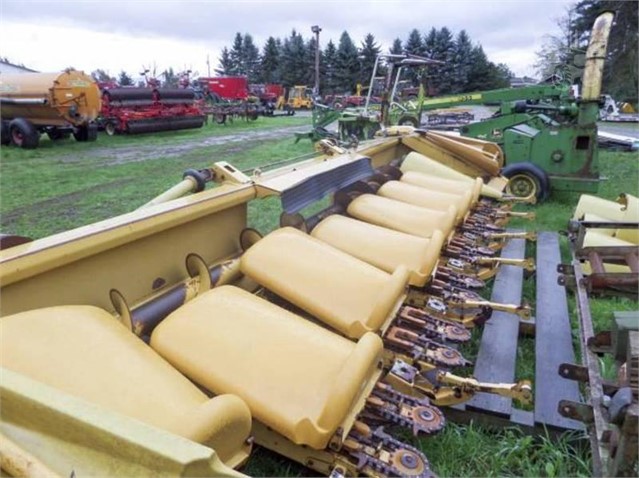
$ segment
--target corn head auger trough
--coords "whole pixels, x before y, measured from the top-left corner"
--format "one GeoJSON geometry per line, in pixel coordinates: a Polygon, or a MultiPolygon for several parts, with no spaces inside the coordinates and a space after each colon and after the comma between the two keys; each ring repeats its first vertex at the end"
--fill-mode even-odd
{"type": "Polygon", "coordinates": [[[0,428],[9,457],[37,464],[43,470],[58,474],[148,474],[242,476],[235,470],[247,461],[254,442],[322,474],[334,476],[433,476],[427,456],[384,429],[393,424],[418,435],[432,435],[446,425],[441,407],[464,402],[479,392],[495,393],[528,403],[532,396],[531,383],[485,383],[455,374],[453,369],[471,364],[452,344],[469,341],[473,326],[481,326],[496,309],[529,318],[527,305],[488,302],[477,292],[502,264],[532,268],[532,263],[495,257],[510,237],[532,237],[504,229],[511,217],[531,216],[511,211],[514,204],[532,200],[505,196],[501,150],[490,143],[445,135],[388,129],[385,136],[347,151],[330,141],[320,142],[321,155],[275,169],[243,172],[222,161],[208,169],[187,171],[180,183],[133,212],[61,234],[8,248],[0,252],[0,279],[3,301],[0,321],[3,413],[0,428]],[[265,235],[249,226],[248,204],[266,197],[280,197],[282,208],[279,228],[265,235]],[[300,212],[328,195],[333,202],[308,218],[300,212]]]}

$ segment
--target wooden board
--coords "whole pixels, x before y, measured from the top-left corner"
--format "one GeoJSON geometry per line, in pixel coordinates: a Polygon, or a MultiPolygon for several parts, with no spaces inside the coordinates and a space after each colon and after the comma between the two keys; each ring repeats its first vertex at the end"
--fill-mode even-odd
{"type": "MultiPolygon", "coordinates": [[[[560,262],[559,239],[557,233],[544,233],[538,234],[537,251],[537,301],[534,321],[526,322],[511,314],[496,312],[484,327],[473,375],[483,381],[514,383],[518,341],[520,336],[535,337],[536,361],[534,386],[535,396],[534,411],[526,411],[513,407],[512,400],[489,394],[479,394],[469,402],[446,409],[445,414],[450,420],[461,423],[475,422],[494,427],[516,426],[525,433],[558,436],[566,430],[583,429],[583,423],[561,417],[557,412],[557,404],[560,399],[580,401],[578,383],[564,379],[558,375],[559,364],[564,362],[575,363],[565,288],[557,284],[557,266],[560,262]]],[[[519,304],[523,285],[523,269],[503,265],[496,277],[491,300],[519,304]]],[[[523,258],[525,253],[525,241],[512,239],[502,252],[502,257],[523,258]]]]}
{"type": "MultiPolygon", "coordinates": [[[[494,312],[491,319],[484,325],[479,352],[475,362],[474,377],[481,381],[510,383],[514,381],[519,327],[519,319],[516,315],[503,312],[494,312]]],[[[501,266],[496,276],[491,300],[497,302],[519,304],[521,300],[521,296],[523,281],[523,268],[507,266],[501,266]]],[[[510,416],[512,411],[512,399],[491,394],[479,393],[466,404],[466,408],[476,409],[500,415],[510,416]]],[[[522,259],[525,253],[525,239],[513,239],[502,249],[502,257],[522,259]]]]}
{"type": "Polygon", "coordinates": [[[536,272],[536,288],[537,302],[536,306],[535,377],[534,387],[535,397],[535,419],[537,423],[569,429],[582,428],[583,425],[579,422],[562,417],[558,412],[558,402],[564,399],[580,402],[580,395],[578,382],[561,377],[558,372],[561,363],[575,363],[575,356],[572,345],[572,336],[565,288],[557,283],[558,276],[557,267],[561,262],[558,233],[552,232],[540,232],[537,239],[536,272]]]}

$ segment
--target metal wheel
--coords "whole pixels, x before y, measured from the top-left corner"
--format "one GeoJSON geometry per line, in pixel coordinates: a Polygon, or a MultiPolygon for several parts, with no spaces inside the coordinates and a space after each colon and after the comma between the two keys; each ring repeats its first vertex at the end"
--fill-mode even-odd
{"type": "Polygon", "coordinates": [[[11,140],[16,146],[21,147],[24,141],[24,135],[22,131],[14,127],[11,131],[11,140]]]}
{"type": "Polygon", "coordinates": [[[108,122],[105,126],[105,130],[106,134],[110,136],[114,136],[116,133],[116,126],[114,122],[108,122]]]}
{"type": "Polygon", "coordinates": [[[506,193],[520,197],[529,197],[533,193],[538,201],[543,201],[550,193],[550,181],[546,173],[538,166],[529,162],[520,162],[507,165],[502,171],[503,175],[510,179],[506,187],[506,193]]]}
{"type": "Polygon", "coordinates": [[[506,187],[506,192],[511,195],[519,197],[528,197],[532,195],[538,196],[540,191],[540,185],[537,178],[528,173],[522,173],[524,172],[513,175],[510,179],[506,187]]]}
{"type": "Polygon", "coordinates": [[[418,121],[415,117],[409,116],[404,116],[399,119],[397,124],[400,126],[412,126],[416,128],[419,126],[418,121]]]}

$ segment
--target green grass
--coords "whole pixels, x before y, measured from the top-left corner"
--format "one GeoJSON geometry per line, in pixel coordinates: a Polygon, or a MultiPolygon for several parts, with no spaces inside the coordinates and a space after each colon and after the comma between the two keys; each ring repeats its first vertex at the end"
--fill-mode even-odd
{"type": "MultiPolygon", "coordinates": [[[[600,183],[599,190],[596,195],[600,197],[613,200],[622,192],[628,192],[636,195],[639,191],[639,157],[638,153],[600,151],[599,158],[601,173],[605,180],[600,183]]],[[[534,206],[520,207],[521,211],[530,210],[537,212],[537,220],[533,223],[519,219],[511,221],[509,226],[515,228],[532,228],[541,231],[561,231],[566,229],[568,220],[571,216],[581,193],[571,192],[559,192],[553,194],[549,200],[534,206]]]]}
{"type": "MultiPolygon", "coordinates": [[[[180,145],[196,137],[204,139],[222,134],[236,134],[251,129],[276,129],[280,121],[307,124],[309,118],[288,118],[261,118],[254,122],[236,122],[230,126],[210,125],[200,130],[158,133],[159,139],[152,135],[124,137],[101,135],[97,143],[77,143],[72,140],[59,143],[50,142],[48,149],[44,140],[42,148],[30,151],[2,147],[0,154],[0,232],[39,238],[128,212],[138,207],[179,181],[184,170],[190,168],[199,169],[209,167],[216,161],[230,159],[237,168],[244,170],[281,160],[312,153],[313,149],[309,142],[294,143],[293,133],[286,139],[236,142],[218,145],[198,147],[166,158],[163,147],[180,145]],[[150,147],[157,148],[157,155],[143,161],[136,161],[130,150],[134,140],[140,148],[150,147]],[[126,154],[126,160],[117,159],[126,154]]],[[[257,207],[258,212],[267,205],[266,201],[257,207]]],[[[264,211],[256,216],[269,216],[264,211]]]]}
{"type": "Polygon", "coordinates": [[[92,144],[78,143],[72,138],[60,141],[52,141],[45,135],[41,136],[39,149],[27,151],[11,147],[2,148],[3,157],[27,157],[42,151],[46,152],[50,151],[80,154],[99,146],[115,147],[128,146],[138,147],[142,146],[161,145],[173,144],[189,140],[206,139],[212,137],[228,135],[252,130],[279,129],[283,127],[311,125],[311,118],[306,116],[289,116],[285,117],[259,117],[254,121],[247,121],[239,118],[222,125],[210,121],[201,128],[159,132],[135,135],[117,135],[110,137],[104,133],[99,133],[97,142],[92,144]]]}
{"type": "Polygon", "coordinates": [[[557,440],[551,439],[547,436],[533,437],[524,435],[518,428],[509,428],[498,431],[491,431],[476,425],[462,426],[449,422],[444,430],[436,436],[421,441],[421,448],[428,457],[435,472],[440,476],[473,477],[477,476],[488,477],[509,476],[544,477],[590,476],[589,453],[581,447],[580,436],[572,433],[566,434],[557,440]]]}
{"type": "MultiPolygon", "coordinates": [[[[100,137],[98,142],[89,145],[68,141],[56,143],[43,139],[40,150],[26,151],[3,147],[0,151],[0,231],[39,238],[133,210],[180,180],[183,169],[209,167],[214,161],[225,160],[244,170],[281,160],[311,154],[313,150],[309,142],[294,143],[293,135],[284,139],[249,141],[212,145],[204,143],[210,138],[248,131],[310,124],[310,118],[261,118],[254,122],[238,122],[224,126],[212,124],[201,129],[141,136],[100,137]],[[170,148],[201,140],[201,145],[176,154],[171,153],[170,148]],[[157,151],[157,155],[137,161],[134,154],[136,149],[157,151]]],[[[556,442],[544,437],[531,438],[514,429],[495,431],[475,425],[461,426],[450,423],[441,434],[424,439],[405,438],[418,446],[427,454],[435,471],[441,476],[590,476],[590,451],[579,448],[577,441],[581,436],[567,434],[556,442]]],[[[602,173],[610,179],[601,186],[600,196],[613,199],[622,191],[638,193],[639,173],[637,154],[601,152],[602,173]]],[[[559,231],[565,228],[580,195],[566,193],[554,195],[549,201],[534,208],[537,213],[537,222],[513,221],[512,227],[559,231]]],[[[309,471],[269,451],[258,448],[244,471],[253,476],[308,476],[309,471]]],[[[249,206],[249,225],[266,233],[278,226],[281,207],[277,197],[253,202],[249,206]]],[[[607,328],[612,310],[630,310],[637,307],[636,303],[625,299],[595,299],[591,303],[596,330],[607,328]]],[[[522,339],[518,353],[516,379],[534,379],[534,347],[532,339],[522,339]]],[[[531,304],[535,303],[534,277],[525,281],[524,296],[531,304]]],[[[474,340],[462,350],[471,359],[476,356],[480,333],[477,329],[474,340]]],[[[568,249],[565,241],[562,245],[563,260],[568,261],[568,249]]],[[[569,303],[574,316],[574,300],[569,296],[569,303]]],[[[534,255],[534,245],[530,245],[527,252],[534,255]]]]}
{"type": "MultiPolygon", "coordinates": [[[[639,194],[639,155],[635,153],[602,151],[600,155],[600,164],[602,175],[607,179],[601,183],[597,196],[612,200],[616,199],[620,193],[625,192],[635,195],[639,194]]],[[[537,230],[564,231],[578,201],[580,194],[570,192],[554,193],[548,201],[533,207],[522,207],[522,210],[536,210],[537,218],[534,223],[518,220],[510,222],[512,227],[529,228],[533,227],[537,230]]],[[[590,308],[595,332],[610,329],[613,311],[637,310],[637,303],[627,298],[613,297],[591,297],[590,308]]],[[[573,330],[573,346],[577,352],[579,361],[579,341],[576,305],[574,294],[568,293],[568,302],[573,330]]],[[[613,362],[609,356],[601,359],[602,371],[607,378],[613,378],[615,374],[613,362]]],[[[570,263],[571,259],[567,237],[560,235],[560,245],[563,263],[570,263]]],[[[524,298],[534,305],[536,299],[535,294],[534,281],[526,281],[524,288],[524,298]]],[[[528,375],[530,366],[528,360],[517,364],[518,375],[528,375]]],[[[529,243],[527,247],[527,255],[535,257],[535,245],[529,243]]]]}

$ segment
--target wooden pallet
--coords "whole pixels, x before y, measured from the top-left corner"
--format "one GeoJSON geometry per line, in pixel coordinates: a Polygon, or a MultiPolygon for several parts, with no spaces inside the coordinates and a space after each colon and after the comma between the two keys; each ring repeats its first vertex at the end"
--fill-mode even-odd
{"type": "MultiPolygon", "coordinates": [[[[449,419],[462,423],[473,421],[490,426],[504,427],[515,425],[532,434],[543,433],[547,429],[552,435],[567,430],[583,430],[583,423],[562,417],[558,412],[558,402],[563,399],[580,401],[579,385],[558,375],[559,364],[575,362],[567,301],[565,289],[557,283],[557,265],[561,263],[558,234],[551,232],[540,232],[537,239],[536,276],[536,319],[531,323],[521,322],[516,315],[503,312],[495,312],[490,320],[484,325],[478,354],[475,360],[474,377],[481,381],[510,383],[514,381],[519,337],[525,334],[533,334],[535,343],[534,411],[525,411],[513,406],[512,399],[491,394],[480,393],[467,403],[446,409],[445,414],[449,419]]],[[[502,266],[495,279],[491,301],[521,304],[523,280],[523,269],[512,266],[502,266]]],[[[510,240],[502,252],[502,257],[515,258],[525,258],[525,239],[510,240]]]]}

